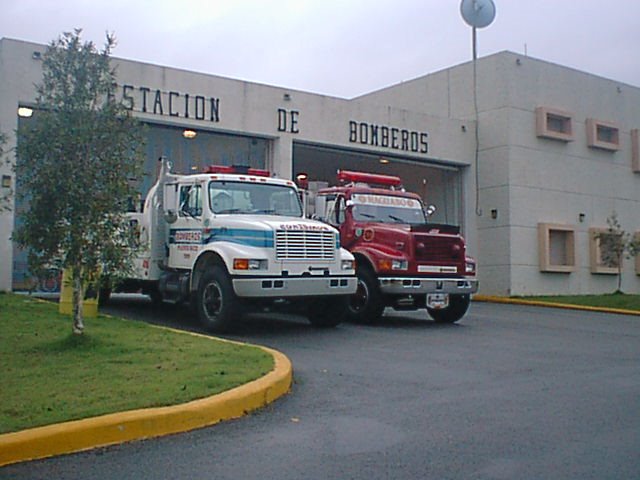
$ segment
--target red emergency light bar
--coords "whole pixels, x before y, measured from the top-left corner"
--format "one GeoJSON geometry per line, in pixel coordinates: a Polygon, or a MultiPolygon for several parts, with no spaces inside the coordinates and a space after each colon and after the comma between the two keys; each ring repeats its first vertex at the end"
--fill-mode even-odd
{"type": "Polygon", "coordinates": [[[369,173],[344,170],[338,170],[337,175],[338,181],[342,183],[353,182],[358,182],[377,185],[381,185],[393,187],[400,187],[402,183],[401,179],[396,176],[369,173]]]}
{"type": "Polygon", "coordinates": [[[240,166],[236,165],[232,166],[211,165],[205,168],[204,173],[238,174],[252,175],[255,176],[268,177],[272,176],[268,170],[261,169],[251,168],[247,166],[240,166]]]}

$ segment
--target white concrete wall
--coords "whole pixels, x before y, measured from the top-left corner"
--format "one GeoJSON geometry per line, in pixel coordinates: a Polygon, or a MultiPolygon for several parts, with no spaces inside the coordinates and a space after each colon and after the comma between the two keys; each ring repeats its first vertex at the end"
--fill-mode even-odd
{"type": "MultiPolygon", "coordinates": [[[[40,75],[40,61],[34,60],[32,56],[34,51],[45,51],[41,45],[22,42],[12,42],[5,40],[0,40],[0,131],[7,136],[8,142],[4,148],[11,150],[15,147],[15,135],[18,121],[17,110],[19,101],[33,102],[35,98],[34,80],[40,75]]],[[[11,240],[14,220],[13,211],[7,212],[0,212],[0,291],[6,291],[11,290],[13,261],[13,246],[11,240]]],[[[6,165],[3,158],[0,164],[0,175],[10,175],[12,179],[12,188],[15,193],[15,175],[13,171],[15,164],[15,156],[9,154],[10,165],[6,165]]]]}
{"type": "MultiPolygon", "coordinates": [[[[502,57],[513,89],[511,121],[513,154],[510,160],[510,180],[512,223],[512,245],[528,244],[527,248],[512,248],[513,280],[511,290],[512,294],[547,293],[603,293],[616,290],[616,276],[591,274],[590,269],[588,231],[589,227],[606,227],[606,219],[613,211],[617,212],[622,228],[632,232],[640,230],[640,175],[632,173],[630,130],[640,126],[640,89],[563,67],[511,54],[502,57]],[[537,222],[549,222],[576,225],[577,271],[571,274],[539,273],[537,249],[531,243],[537,222]],[[535,110],[537,106],[555,107],[570,112],[573,119],[574,140],[568,143],[535,137],[535,110]],[[587,146],[586,118],[616,122],[620,130],[620,150],[612,152],[591,148],[587,146]],[[581,212],[585,219],[580,221],[581,212]]],[[[623,292],[640,293],[640,279],[635,272],[631,261],[624,263],[623,292]]]]}

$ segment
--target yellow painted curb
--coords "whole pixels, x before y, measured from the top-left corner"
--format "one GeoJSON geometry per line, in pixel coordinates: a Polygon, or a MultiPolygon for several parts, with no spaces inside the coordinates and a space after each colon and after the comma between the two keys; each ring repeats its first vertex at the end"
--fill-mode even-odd
{"type": "Polygon", "coordinates": [[[587,311],[619,314],[640,316],[640,311],[602,307],[585,306],[569,304],[558,303],[530,300],[520,299],[516,298],[484,295],[475,295],[473,298],[474,301],[497,303],[526,305],[548,307],[555,308],[587,311]]]}
{"type": "Polygon", "coordinates": [[[292,366],[290,361],[283,353],[264,347],[259,347],[271,354],[274,358],[274,369],[265,376],[241,386],[213,396],[174,406],[143,409],[105,415],[97,417],[41,427],[0,435],[0,466],[4,465],[136,440],[177,433],[215,424],[221,421],[240,417],[266,405],[289,392],[292,381],[292,366]]]}

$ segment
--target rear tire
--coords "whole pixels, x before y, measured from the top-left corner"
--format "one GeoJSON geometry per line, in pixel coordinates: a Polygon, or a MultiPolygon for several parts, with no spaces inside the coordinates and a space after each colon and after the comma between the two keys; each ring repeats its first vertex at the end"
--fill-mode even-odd
{"type": "Polygon", "coordinates": [[[343,321],[346,317],[348,308],[348,296],[332,296],[328,297],[316,298],[310,302],[307,308],[307,317],[312,326],[319,328],[331,328],[335,327],[343,321]]]}
{"type": "Polygon", "coordinates": [[[214,266],[208,270],[203,274],[199,283],[196,300],[198,316],[204,329],[211,332],[222,332],[229,331],[233,323],[233,317],[237,311],[237,298],[233,289],[230,278],[224,269],[218,266],[214,266]]]}
{"type": "Polygon", "coordinates": [[[448,307],[443,309],[433,309],[427,308],[429,315],[438,323],[454,323],[461,319],[467,312],[470,302],[470,296],[468,295],[450,295],[448,307]]]}
{"type": "Polygon", "coordinates": [[[348,315],[351,320],[358,323],[367,324],[372,324],[378,322],[381,318],[385,307],[380,290],[378,280],[371,268],[363,267],[357,269],[357,291],[349,297],[348,310],[348,315]]]}

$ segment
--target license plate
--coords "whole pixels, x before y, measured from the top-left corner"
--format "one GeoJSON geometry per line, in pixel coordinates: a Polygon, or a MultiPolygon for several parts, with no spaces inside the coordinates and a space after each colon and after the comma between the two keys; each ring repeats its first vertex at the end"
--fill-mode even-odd
{"type": "Polygon", "coordinates": [[[434,294],[427,294],[427,307],[433,309],[443,309],[448,307],[449,303],[449,295],[442,293],[438,293],[434,294]]]}

